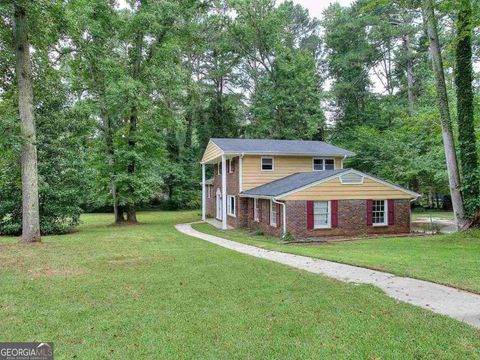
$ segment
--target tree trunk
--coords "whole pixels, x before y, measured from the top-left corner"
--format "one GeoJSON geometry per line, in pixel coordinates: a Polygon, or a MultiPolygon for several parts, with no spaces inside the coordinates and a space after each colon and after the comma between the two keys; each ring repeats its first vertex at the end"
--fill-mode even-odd
{"type": "Polygon", "coordinates": [[[474,123],[474,111],[472,83],[473,79],[471,34],[472,32],[471,19],[471,7],[470,0],[460,0],[458,3],[459,7],[457,23],[457,36],[455,56],[456,58],[456,74],[455,78],[457,105],[457,112],[459,151],[460,161],[463,179],[463,194],[467,216],[471,217],[476,209],[479,195],[479,181],[477,173],[478,162],[475,130],[474,123]]]}
{"type": "Polygon", "coordinates": [[[30,52],[30,48],[27,31],[27,22],[25,9],[15,2],[14,11],[14,42],[16,61],[16,74],[18,85],[18,97],[21,126],[23,141],[21,159],[22,195],[22,240],[26,242],[37,242],[41,241],[40,231],[38,186],[36,132],[34,119],[33,106],[32,72],[31,67],[30,52]]]}
{"type": "Polygon", "coordinates": [[[427,27],[434,74],[436,82],[436,86],[438,105],[442,129],[442,135],[446,160],[450,191],[457,229],[465,229],[469,225],[465,218],[465,213],[462,195],[460,191],[461,185],[459,175],[454,143],[452,132],[452,127],[444,75],[443,65],[437,31],[436,22],[432,0],[424,0],[424,16],[427,27]]]}
{"type": "Polygon", "coordinates": [[[403,44],[405,51],[407,55],[406,68],[407,90],[408,100],[408,104],[409,116],[412,117],[414,116],[414,90],[413,92],[414,86],[413,65],[410,42],[410,37],[408,34],[403,36],[403,44]]]}

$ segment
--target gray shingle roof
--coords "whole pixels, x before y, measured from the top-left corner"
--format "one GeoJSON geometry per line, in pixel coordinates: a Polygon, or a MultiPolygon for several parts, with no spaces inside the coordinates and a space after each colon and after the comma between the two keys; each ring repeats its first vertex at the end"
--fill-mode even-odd
{"type": "Polygon", "coordinates": [[[299,172],[271,182],[243,192],[244,195],[265,197],[276,196],[289,192],[302,187],[330,177],[351,170],[349,169],[339,169],[335,170],[316,171],[308,172],[299,172]]]}
{"type": "Polygon", "coordinates": [[[318,156],[346,156],[348,157],[356,155],[354,153],[327,143],[320,141],[288,140],[253,139],[221,138],[213,138],[210,140],[227,153],[263,154],[292,154],[318,156]]]}

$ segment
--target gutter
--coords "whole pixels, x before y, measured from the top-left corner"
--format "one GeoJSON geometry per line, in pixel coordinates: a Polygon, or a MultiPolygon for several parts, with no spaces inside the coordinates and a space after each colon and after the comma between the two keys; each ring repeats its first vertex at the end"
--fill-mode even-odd
{"type": "Polygon", "coordinates": [[[283,207],[282,218],[282,234],[283,232],[282,238],[285,238],[287,232],[286,229],[286,204],[283,202],[278,201],[274,198],[272,198],[272,202],[273,202],[282,206],[283,207]]]}

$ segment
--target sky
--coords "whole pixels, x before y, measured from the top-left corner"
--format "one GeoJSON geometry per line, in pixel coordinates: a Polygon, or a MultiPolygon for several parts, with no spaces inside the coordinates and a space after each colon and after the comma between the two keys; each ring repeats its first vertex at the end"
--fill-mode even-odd
{"type": "Polygon", "coordinates": [[[320,19],[322,15],[323,10],[327,8],[329,4],[337,2],[344,6],[350,5],[354,0],[335,0],[337,1],[331,0],[293,0],[293,2],[301,5],[309,10],[310,16],[320,19]]]}

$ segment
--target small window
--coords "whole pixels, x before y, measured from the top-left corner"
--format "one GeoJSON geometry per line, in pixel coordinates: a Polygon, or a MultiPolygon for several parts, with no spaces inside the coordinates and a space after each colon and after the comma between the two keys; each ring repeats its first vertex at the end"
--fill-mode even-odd
{"type": "Polygon", "coordinates": [[[387,207],[386,204],[386,200],[373,200],[372,207],[372,224],[375,226],[382,226],[387,225],[387,216],[386,211],[387,207]]]}
{"type": "Polygon", "coordinates": [[[324,160],[322,159],[313,159],[313,170],[316,171],[323,171],[324,167],[324,160]]]}
{"type": "Polygon", "coordinates": [[[222,163],[219,163],[217,166],[218,172],[219,177],[222,173],[222,163]]]}
{"type": "Polygon", "coordinates": [[[276,205],[273,201],[270,201],[270,224],[271,226],[275,226],[277,225],[276,222],[277,218],[276,205]]]}
{"type": "Polygon", "coordinates": [[[227,197],[227,215],[235,217],[236,215],[236,200],[235,196],[229,195],[227,197]]]}
{"type": "Polygon", "coordinates": [[[254,198],[254,220],[255,222],[259,222],[259,214],[258,203],[258,199],[256,198],[254,198]]]}
{"type": "Polygon", "coordinates": [[[314,229],[326,228],[330,228],[331,227],[330,220],[330,210],[331,206],[330,205],[330,201],[315,201],[314,204],[314,229]]]}
{"type": "Polygon", "coordinates": [[[206,186],[207,190],[207,194],[208,198],[211,198],[211,188],[213,188],[209,185],[206,186]]]}
{"type": "Polygon", "coordinates": [[[325,159],[325,170],[334,170],[335,168],[335,166],[334,159],[325,159]]]}
{"type": "Polygon", "coordinates": [[[274,167],[273,158],[269,157],[262,157],[261,160],[261,170],[264,171],[273,171],[274,167]]]}
{"type": "Polygon", "coordinates": [[[234,159],[231,159],[227,160],[227,165],[228,173],[232,173],[234,172],[235,164],[234,159]]]}
{"type": "Polygon", "coordinates": [[[313,161],[313,171],[335,170],[335,163],[334,159],[314,158],[313,161]]]}

